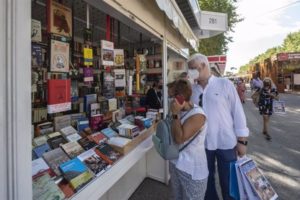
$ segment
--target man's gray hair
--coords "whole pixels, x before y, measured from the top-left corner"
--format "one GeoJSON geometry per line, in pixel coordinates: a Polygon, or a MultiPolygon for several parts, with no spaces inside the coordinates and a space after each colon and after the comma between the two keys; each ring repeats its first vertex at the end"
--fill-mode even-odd
{"type": "Polygon", "coordinates": [[[209,64],[208,60],[206,56],[200,53],[196,53],[192,55],[192,57],[191,55],[187,61],[188,64],[192,62],[198,62],[203,64],[209,68],[209,64]]]}

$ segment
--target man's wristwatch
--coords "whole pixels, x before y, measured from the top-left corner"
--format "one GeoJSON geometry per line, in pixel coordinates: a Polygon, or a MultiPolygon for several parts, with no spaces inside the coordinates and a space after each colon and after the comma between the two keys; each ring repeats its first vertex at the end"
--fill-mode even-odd
{"type": "Polygon", "coordinates": [[[237,142],[246,146],[248,145],[248,141],[244,141],[238,140],[237,142]]]}

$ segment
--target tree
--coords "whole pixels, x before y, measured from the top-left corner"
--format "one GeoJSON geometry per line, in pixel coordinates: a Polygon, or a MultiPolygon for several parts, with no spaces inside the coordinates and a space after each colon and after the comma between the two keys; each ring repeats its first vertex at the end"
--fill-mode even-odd
{"type": "Polygon", "coordinates": [[[287,35],[287,36],[284,40],[282,47],[282,51],[287,52],[300,52],[300,31],[292,33],[291,33],[287,35]]]}
{"type": "Polygon", "coordinates": [[[233,38],[228,35],[229,32],[234,32],[234,28],[237,23],[243,20],[237,13],[236,11],[237,7],[235,6],[236,0],[199,0],[199,3],[201,10],[227,13],[228,15],[228,28],[229,28],[227,32],[220,34],[211,38],[206,39],[202,39],[200,42],[198,51],[206,55],[217,55],[224,54],[227,52],[228,48],[228,43],[234,41],[231,39],[233,38]]]}

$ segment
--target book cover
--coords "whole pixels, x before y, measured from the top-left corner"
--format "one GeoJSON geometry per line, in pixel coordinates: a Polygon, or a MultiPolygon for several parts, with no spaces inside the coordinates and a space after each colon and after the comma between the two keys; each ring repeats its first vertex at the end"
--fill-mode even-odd
{"type": "Polygon", "coordinates": [[[77,121],[82,118],[85,118],[85,114],[83,113],[74,113],[76,114],[71,114],[71,126],[76,127],[77,127],[77,121]]]}
{"type": "Polygon", "coordinates": [[[42,136],[37,137],[33,139],[33,143],[35,146],[39,146],[45,144],[47,142],[48,138],[46,135],[42,135],[42,136]]]}
{"type": "Polygon", "coordinates": [[[48,108],[48,113],[52,114],[53,113],[61,112],[71,110],[71,104],[70,89],[71,91],[70,84],[70,79],[63,80],[55,79],[51,79],[49,80],[48,81],[48,103],[47,110],[48,108]]]}
{"type": "Polygon", "coordinates": [[[97,144],[93,141],[89,140],[86,136],[85,138],[80,138],[82,139],[78,140],[78,143],[82,146],[84,150],[88,150],[94,148],[97,144]]]}
{"type": "Polygon", "coordinates": [[[88,136],[88,139],[96,143],[96,144],[100,144],[106,141],[107,138],[102,133],[98,132],[96,133],[95,133],[91,135],[88,136]]]}
{"type": "Polygon", "coordinates": [[[93,178],[93,176],[86,166],[77,158],[75,158],[62,164],[59,167],[62,172],[65,179],[69,181],[70,184],[74,190],[78,190],[93,178]]]}
{"type": "Polygon", "coordinates": [[[52,133],[54,130],[53,123],[51,122],[44,122],[46,123],[39,124],[37,125],[36,130],[38,135],[45,135],[49,133],[52,133]]]}
{"type": "Polygon", "coordinates": [[[32,67],[38,67],[42,66],[43,62],[42,53],[42,47],[39,45],[32,44],[32,67]]]}
{"type": "Polygon", "coordinates": [[[119,135],[111,128],[106,128],[102,130],[101,129],[101,133],[102,133],[108,138],[115,137],[119,135]]]}
{"type": "Polygon", "coordinates": [[[103,87],[102,92],[103,90],[103,95],[106,99],[110,99],[115,97],[115,90],[114,81],[114,77],[112,77],[110,73],[104,73],[104,78],[103,87]]]}
{"type": "Polygon", "coordinates": [[[66,137],[73,134],[77,133],[77,131],[74,127],[69,125],[70,126],[63,127],[65,128],[60,129],[60,131],[64,137],[66,137]]]}
{"type": "Polygon", "coordinates": [[[53,72],[69,72],[69,50],[69,43],[53,40],[51,40],[51,52],[50,67],[50,71],[53,72]]]}
{"type": "Polygon", "coordinates": [[[70,160],[66,153],[60,148],[58,148],[44,154],[43,157],[46,162],[49,166],[55,173],[58,176],[62,175],[59,169],[59,165],[65,162],[70,160]]]}
{"type": "Polygon", "coordinates": [[[41,27],[42,29],[41,23],[40,21],[33,19],[31,19],[31,40],[35,42],[42,42],[42,38],[41,27]]]}
{"type": "Polygon", "coordinates": [[[71,142],[61,145],[61,148],[67,153],[70,158],[73,158],[77,156],[83,152],[84,152],[84,149],[75,141],[73,142],[71,142]]]}
{"type": "Polygon", "coordinates": [[[87,66],[92,66],[93,64],[93,49],[91,48],[85,48],[83,49],[84,65],[87,66]]]}
{"type": "Polygon", "coordinates": [[[63,200],[65,197],[64,193],[63,193],[51,178],[48,173],[46,173],[33,179],[32,187],[33,191],[33,199],[36,200],[44,200],[48,199],[63,200]]]}
{"type": "Polygon", "coordinates": [[[246,177],[250,184],[252,188],[259,197],[260,199],[267,200],[274,200],[278,198],[278,196],[277,194],[269,182],[258,167],[256,166],[255,162],[251,159],[247,161],[240,165],[240,169],[241,171],[246,177]]]}
{"type": "Polygon", "coordinates": [[[101,64],[105,66],[113,66],[114,64],[114,43],[109,41],[101,40],[101,64]]]}
{"type": "Polygon", "coordinates": [[[106,169],[110,167],[109,163],[104,160],[96,154],[96,152],[92,149],[91,149],[87,151],[78,156],[78,159],[82,161],[92,172],[98,176],[102,174],[106,169]]]}
{"type": "Polygon", "coordinates": [[[101,114],[97,114],[99,115],[94,115],[90,117],[90,127],[92,131],[99,131],[102,127],[104,116],[101,114]]]}
{"type": "Polygon", "coordinates": [[[109,107],[108,100],[104,99],[103,98],[100,102],[100,112],[103,113],[107,113],[109,111],[109,107]]]}
{"type": "Polygon", "coordinates": [[[43,144],[34,148],[33,151],[36,157],[39,158],[46,152],[50,151],[51,150],[50,146],[46,143],[44,144],[43,144]]]}
{"type": "Polygon", "coordinates": [[[93,68],[89,67],[85,67],[84,69],[83,67],[83,73],[84,77],[83,79],[85,83],[89,83],[94,81],[94,79],[93,68]]]}
{"type": "Polygon", "coordinates": [[[83,129],[89,128],[89,120],[86,118],[84,117],[77,120],[77,129],[79,133],[83,131],[85,130],[83,129]]]}
{"type": "Polygon", "coordinates": [[[69,135],[65,138],[70,142],[72,142],[77,141],[82,138],[78,133],[74,133],[74,134],[69,135]]]}
{"type": "Polygon", "coordinates": [[[51,133],[47,135],[48,137],[49,138],[53,138],[61,135],[61,133],[59,132],[54,132],[52,133],[51,133]]]}
{"type": "Polygon", "coordinates": [[[114,69],[115,85],[115,87],[118,87],[125,88],[126,84],[125,69],[114,69]]]}
{"type": "Polygon", "coordinates": [[[39,158],[37,159],[32,161],[32,177],[34,177],[43,173],[48,173],[53,176],[54,175],[52,171],[51,169],[50,171],[50,168],[44,160],[43,158],[39,158]]]}
{"type": "Polygon", "coordinates": [[[69,185],[68,181],[67,181],[64,179],[58,183],[58,186],[65,195],[66,198],[69,198],[73,196],[75,192],[73,188],[69,185]]]}
{"type": "Polygon", "coordinates": [[[48,143],[52,149],[56,149],[56,148],[60,147],[61,144],[63,144],[67,143],[66,139],[61,135],[60,136],[52,137],[54,138],[49,138],[47,142],[48,142],[48,143]]]}
{"type": "Polygon", "coordinates": [[[109,111],[112,111],[117,110],[117,99],[116,98],[112,98],[108,100],[109,107],[109,111]]]}
{"type": "Polygon", "coordinates": [[[122,148],[123,147],[127,144],[133,140],[127,138],[121,137],[111,137],[110,139],[109,137],[108,144],[122,148]]]}
{"type": "Polygon", "coordinates": [[[69,8],[52,0],[50,0],[48,6],[47,4],[48,12],[48,32],[51,33],[68,37],[72,37],[72,10],[69,8]]]}
{"type": "Polygon", "coordinates": [[[71,115],[62,115],[64,116],[60,116],[54,117],[54,123],[55,131],[59,131],[64,128],[71,125],[71,115]]]}
{"type": "Polygon", "coordinates": [[[98,102],[97,101],[97,94],[87,94],[89,95],[85,95],[84,98],[84,111],[88,113],[89,113],[89,110],[90,104],[98,102]]]}
{"type": "Polygon", "coordinates": [[[100,114],[100,104],[98,103],[91,103],[90,106],[90,116],[91,116],[95,115],[100,114]]]}
{"type": "Polygon", "coordinates": [[[95,150],[98,155],[110,164],[113,164],[115,162],[122,156],[121,153],[120,153],[116,151],[110,146],[106,143],[103,143],[98,146],[97,146],[95,150]]]}
{"type": "Polygon", "coordinates": [[[123,66],[124,64],[124,49],[114,49],[114,66],[123,66]]]}

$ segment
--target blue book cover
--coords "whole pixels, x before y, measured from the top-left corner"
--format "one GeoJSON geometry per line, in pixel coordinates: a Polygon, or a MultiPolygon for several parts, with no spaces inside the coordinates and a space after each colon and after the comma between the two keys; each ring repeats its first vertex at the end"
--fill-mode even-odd
{"type": "Polygon", "coordinates": [[[87,94],[89,95],[85,95],[84,98],[84,110],[85,112],[89,112],[89,105],[92,103],[96,103],[97,101],[97,94],[87,94]]]}
{"type": "Polygon", "coordinates": [[[108,138],[114,137],[118,135],[117,134],[113,129],[109,128],[104,128],[106,129],[101,130],[101,134],[102,133],[108,138]]]}
{"type": "Polygon", "coordinates": [[[71,180],[76,177],[88,170],[88,169],[77,157],[60,165],[59,167],[65,178],[70,181],[71,180]]]}
{"type": "Polygon", "coordinates": [[[43,62],[42,57],[42,50],[41,46],[37,45],[32,45],[32,66],[42,66],[43,62]]]}
{"type": "Polygon", "coordinates": [[[49,145],[47,144],[49,143],[44,143],[46,144],[43,144],[34,148],[33,151],[36,157],[39,158],[46,152],[50,151],[51,149],[49,145]]]}
{"type": "Polygon", "coordinates": [[[83,118],[78,119],[77,124],[77,129],[79,133],[83,131],[84,129],[89,127],[89,122],[88,118],[83,117],[83,118]]]}

